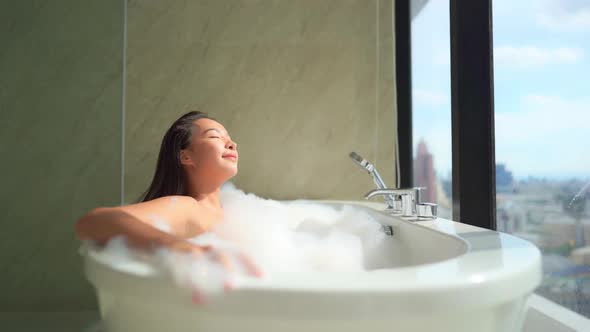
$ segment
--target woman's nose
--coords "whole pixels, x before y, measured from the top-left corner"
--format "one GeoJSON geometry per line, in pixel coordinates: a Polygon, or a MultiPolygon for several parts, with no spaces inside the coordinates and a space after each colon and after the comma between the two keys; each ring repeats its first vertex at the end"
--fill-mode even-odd
{"type": "Polygon", "coordinates": [[[227,145],[225,146],[229,149],[232,150],[236,150],[237,148],[237,143],[233,142],[234,141],[229,141],[227,145]]]}

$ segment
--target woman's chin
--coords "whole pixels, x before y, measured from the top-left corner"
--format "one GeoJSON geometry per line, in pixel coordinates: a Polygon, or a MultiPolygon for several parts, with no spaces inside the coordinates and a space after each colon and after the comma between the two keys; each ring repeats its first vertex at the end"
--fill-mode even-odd
{"type": "Polygon", "coordinates": [[[233,177],[237,175],[238,171],[238,169],[237,164],[232,166],[226,167],[228,166],[224,167],[224,173],[228,178],[228,179],[233,177]]]}

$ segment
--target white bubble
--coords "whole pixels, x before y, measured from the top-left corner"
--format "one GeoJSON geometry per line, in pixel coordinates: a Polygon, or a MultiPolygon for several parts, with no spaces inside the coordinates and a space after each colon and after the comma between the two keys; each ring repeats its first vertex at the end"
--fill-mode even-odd
{"type": "Polygon", "coordinates": [[[244,250],[257,261],[266,272],[278,272],[329,271],[334,272],[361,271],[386,259],[381,247],[388,238],[383,232],[380,224],[365,211],[349,206],[338,208],[333,206],[305,201],[281,202],[261,198],[234,188],[224,188],[221,197],[227,219],[212,231],[218,236],[217,241],[225,241],[244,250]]]}
{"type": "MultiPolygon", "coordinates": [[[[219,294],[223,289],[224,283],[238,274],[248,273],[238,257],[240,253],[248,254],[267,275],[280,272],[348,272],[361,271],[386,265],[391,252],[391,238],[384,234],[381,225],[367,211],[351,206],[338,207],[306,201],[282,202],[260,198],[252,194],[247,194],[228,183],[222,188],[221,197],[226,219],[211,231],[188,240],[196,244],[213,246],[215,250],[199,257],[170,251],[164,248],[159,249],[149,261],[144,256],[142,262],[148,262],[170,276],[181,287],[197,289],[206,294],[219,294]],[[217,253],[225,255],[234,267],[232,275],[220,264],[217,253]]],[[[103,251],[103,260],[120,267],[137,258],[127,248],[122,238],[114,238],[103,251]]],[[[155,214],[149,217],[160,230],[169,231],[170,227],[166,220],[155,214]]]]}

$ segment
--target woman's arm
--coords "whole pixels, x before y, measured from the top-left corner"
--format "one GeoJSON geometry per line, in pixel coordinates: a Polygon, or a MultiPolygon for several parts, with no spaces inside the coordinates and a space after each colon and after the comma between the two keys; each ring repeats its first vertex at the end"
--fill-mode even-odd
{"type": "Polygon", "coordinates": [[[187,234],[187,230],[195,228],[187,225],[193,222],[189,217],[195,214],[196,201],[190,197],[174,196],[160,198],[150,201],[121,207],[99,208],[95,209],[78,220],[76,224],[76,233],[81,240],[91,240],[100,245],[104,245],[113,237],[122,235],[126,238],[129,245],[139,249],[152,250],[163,246],[182,251],[199,251],[199,247],[189,242],[186,238],[195,236],[195,234],[187,234]],[[158,223],[163,223],[170,228],[170,233],[158,229],[158,223]]]}
{"type": "MultiPolygon", "coordinates": [[[[199,254],[209,250],[215,252],[214,259],[228,271],[233,269],[232,259],[227,254],[208,247],[202,247],[188,241],[187,238],[193,237],[204,231],[195,218],[199,210],[198,204],[193,198],[185,196],[168,196],[141,203],[119,207],[99,208],[93,210],[78,220],[76,224],[76,232],[80,240],[91,240],[100,245],[104,245],[114,237],[122,235],[127,239],[127,244],[134,248],[152,251],[160,247],[166,247],[176,251],[199,254]],[[170,228],[170,233],[158,229],[158,223],[166,223],[170,228]]],[[[262,270],[248,257],[242,253],[238,253],[236,258],[246,269],[249,274],[257,276],[262,276],[262,270]]]]}

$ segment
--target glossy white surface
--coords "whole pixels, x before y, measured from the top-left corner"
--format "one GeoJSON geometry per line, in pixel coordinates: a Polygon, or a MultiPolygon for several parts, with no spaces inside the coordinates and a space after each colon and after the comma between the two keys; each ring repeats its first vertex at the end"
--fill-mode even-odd
{"type": "Polygon", "coordinates": [[[532,294],[529,298],[526,307],[526,317],[522,332],[573,332],[590,331],[590,319],[579,314],[569,309],[536,294],[532,294]]]}
{"type": "MultiPolygon", "coordinates": [[[[243,278],[239,280],[239,289],[205,306],[196,306],[190,303],[190,295],[174,287],[171,282],[147,267],[122,267],[118,271],[94,259],[91,251],[87,257],[86,273],[90,281],[97,287],[102,314],[112,331],[156,331],[173,326],[175,331],[197,331],[197,327],[205,330],[226,331],[249,328],[261,330],[297,331],[303,328],[314,331],[357,331],[361,329],[383,331],[395,328],[416,331],[513,331],[519,329],[527,296],[539,285],[541,278],[540,251],[530,243],[512,236],[442,219],[411,222],[372,210],[381,223],[393,226],[390,266],[366,272],[346,273],[309,273],[274,275],[266,280],[243,278]],[[133,270],[143,275],[129,273],[133,270]]],[[[370,205],[378,210],[381,205],[370,205]]]]}

